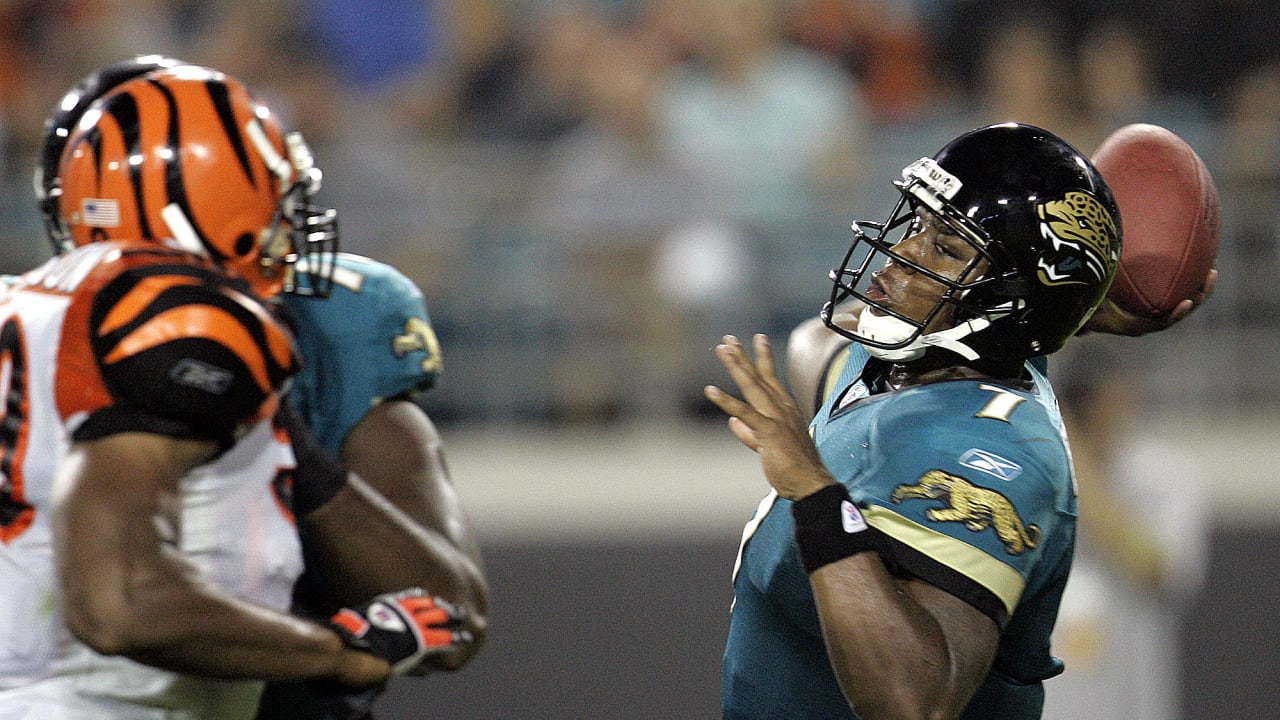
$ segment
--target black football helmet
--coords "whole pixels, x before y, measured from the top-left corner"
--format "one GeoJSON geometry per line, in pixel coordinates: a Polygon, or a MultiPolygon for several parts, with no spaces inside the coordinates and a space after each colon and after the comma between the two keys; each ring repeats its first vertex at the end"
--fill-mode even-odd
{"type": "Polygon", "coordinates": [[[34,172],[33,183],[38,206],[43,217],[47,233],[56,254],[65,253],[76,246],[59,217],[59,202],[61,194],[60,160],[71,132],[92,103],[120,84],[154,70],[188,64],[176,58],[155,54],[137,56],[101,67],[82,79],[62,97],[53,113],[45,120],[40,155],[34,172]]]}
{"type": "Polygon", "coordinates": [[[895,185],[901,196],[886,222],[854,221],[854,241],[841,266],[832,271],[833,291],[822,311],[823,320],[832,330],[864,345],[872,355],[901,363],[917,359],[930,347],[942,347],[969,361],[1009,361],[1053,353],[1080,329],[1106,295],[1119,263],[1122,232],[1120,214],[1110,189],[1088,158],[1054,134],[1031,125],[1008,123],[976,129],[959,136],[935,155],[910,164],[895,185]],[[978,253],[957,280],[942,277],[894,251],[894,245],[914,232],[915,211],[926,207],[948,230],[973,246],[978,253]],[[922,320],[910,319],[865,295],[872,271],[886,264],[901,264],[946,286],[933,310],[922,320]],[[831,320],[836,306],[852,297],[866,303],[856,330],[841,327],[831,320]],[[945,308],[956,308],[949,328],[927,333],[923,331],[945,308]]]}

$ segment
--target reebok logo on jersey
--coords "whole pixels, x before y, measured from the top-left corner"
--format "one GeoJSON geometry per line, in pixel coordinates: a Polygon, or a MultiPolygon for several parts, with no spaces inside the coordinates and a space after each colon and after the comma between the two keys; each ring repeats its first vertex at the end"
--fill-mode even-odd
{"type": "Polygon", "coordinates": [[[1011,481],[1021,474],[1022,470],[1021,466],[1002,457],[981,449],[973,448],[964,453],[959,459],[960,464],[1006,481],[1011,481]]]}
{"type": "Polygon", "coordinates": [[[214,395],[221,395],[228,389],[234,379],[231,371],[191,358],[185,358],[174,365],[169,374],[172,381],[177,384],[195,388],[214,395]]]}

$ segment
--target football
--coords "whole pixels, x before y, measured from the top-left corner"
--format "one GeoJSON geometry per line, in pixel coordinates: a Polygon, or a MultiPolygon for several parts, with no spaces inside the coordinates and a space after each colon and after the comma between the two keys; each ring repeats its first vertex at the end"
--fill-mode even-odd
{"type": "Polygon", "coordinates": [[[1134,314],[1150,317],[1165,315],[1181,301],[1192,296],[1216,261],[1220,231],[1220,200],[1213,177],[1199,155],[1177,134],[1158,125],[1129,124],[1110,134],[1091,159],[1112,190],[1121,214],[1123,241],[1118,272],[1108,295],[1120,308],[1134,314]]]}

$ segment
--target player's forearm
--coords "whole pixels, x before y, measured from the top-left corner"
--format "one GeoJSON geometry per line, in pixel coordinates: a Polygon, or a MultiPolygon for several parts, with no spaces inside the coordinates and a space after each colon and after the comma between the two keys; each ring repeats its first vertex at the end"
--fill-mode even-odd
{"type": "Polygon", "coordinates": [[[185,674],[230,679],[291,680],[328,680],[357,686],[373,684],[385,679],[389,669],[385,663],[364,652],[347,647],[333,630],[315,623],[225,598],[190,595],[186,606],[169,605],[175,598],[158,598],[140,603],[144,610],[178,607],[181,613],[145,611],[138,619],[126,643],[116,648],[118,654],[142,663],[185,674]]]}
{"type": "Polygon", "coordinates": [[[487,631],[488,592],[482,571],[476,561],[441,534],[420,526],[353,474],[345,488],[328,503],[303,519],[304,537],[330,583],[333,601],[348,604],[362,598],[407,587],[422,587],[466,611],[466,629],[477,640],[431,661],[441,669],[455,669],[479,650],[487,631]]]}
{"type": "Polygon", "coordinates": [[[236,599],[203,582],[177,555],[168,555],[154,562],[139,557],[130,563],[129,572],[114,582],[100,576],[90,581],[87,574],[67,574],[64,583],[64,608],[69,627],[77,638],[101,654],[124,656],[137,662],[180,673],[227,679],[293,680],[324,679],[359,686],[380,682],[389,668],[371,656],[346,647],[336,633],[323,626],[236,599]]]}
{"type": "Polygon", "coordinates": [[[239,600],[207,581],[187,558],[176,550],[180,529],[178,486],[182,475],[205,456],[204,444],[143,435],[121,435],[76,445],[59,466],[53,513],[54,539],[63,611],[67,627],[77,639],[102,654],[119,655],[167,670],[218,678],[287,679],[329,678],[348,684],[367,685],[384,678],[389,667],[375,659],[356,658],[335,632],[280,612],[239,600]]]}
{"type": "Polygon", "coordinates": [[[341,450],[340,460],[376,493],[389,502],[418,533],[422,552],[406,554],[394,560],[404,563],[410,573],[420,576],[437,594],[463,607],[482,621],[488,606],[488,591],[483,572],[479,547],[457,492],[452,483],[445,460],[442,438],[431,419],[416,403],[406,399],[390,399],[372,408],[347,436],[341,450]]]}
{"type": "Polygon", "coordinates": [[[343,458],[372,491],[384,498],[412,524],[424,552],[399,558],[414,573],[433,580],[433,587],[439,585],[441,596],[482,616],[488,611],[488,589],[483,570],[480,549],[458,494],[449,478],[439,437],[428,421],[424,421],[428,431],[414,443],[415,451],[402,453],[397,463],[375,462],[366,454],[344,451],[343,458]]]}

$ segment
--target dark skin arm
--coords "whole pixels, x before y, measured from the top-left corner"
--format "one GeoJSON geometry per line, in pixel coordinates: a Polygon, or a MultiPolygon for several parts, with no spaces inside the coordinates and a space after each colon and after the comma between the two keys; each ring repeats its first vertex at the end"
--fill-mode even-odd
{"type": "Polygon", "coordinates": [[[466,628],[476,640],[427,661],[432,668],[447,670],[460,668],[481,649],[487,631],[488,589],[483,572],[479,548],[447,471],[440,435],[426,413],[411,401],[394,399],[378,404],[362,419],[343,442],[340,459],[353,473],[337,496],[302,520],[307,540],[317,546],[327,564],[324,574],[335,579],[333,602],[348,605],[377,594],[418,585],[468,611],[466,628]]]}
{"type": "MultiPolygon", "coordinates": [[[[813,317],[801,323],[792,330],[787,343],[785,359],[787,375],[793,395],[802,413],[811,419],[822,402],[819,393],[824,379],[823,374],[834,355],[850,344],[850,340],[830,330],[819,317],[813,317]]],[[[862,308],[861,303],[851,303],[838,309],[832,319],[843,327],[857,328],[857,314],[862,308]]]]}
{"type": "Polygon", "coordinates": [[[217,449],[213,443],[142,433],[122,433],[89,442],[76,443],[59,466],[55,482],[53,512],[54,541],[66,623],[75,637],[102,654],[123,656],[142,663],[177,672],[217,678],[280,680],[325,679],[356,688],[384,682],[391,668],[371,654],[346,647],[338,635],[324,626],[237,599],[204,580],[198,571],[176,551],[180,480],[189,470],[209,460],[217,449]]]}
{"type": "MultiPolygon", "coordinates": [[[[809,576],[831,662],[845,696],[856,713],[866,720],[885,718],[956,718],[987,675],[998,641],[998,629],[994,622],[964,601],[918,580],[891,576],[875,552],[863,552],[820,568],[809,576]]],[[[777,377],[768,340],[762,334],[755,337],[755,361],[734,337],[726,337],[716,352],[743,394],[742,401],[711,385],[705,395],[730,416],[729,428],[742,443],[759,454],[766,478],[782,497],[797,500],[836,482],[821,461],[808,432],[808,415],[801,410],[777,377]]]]}

